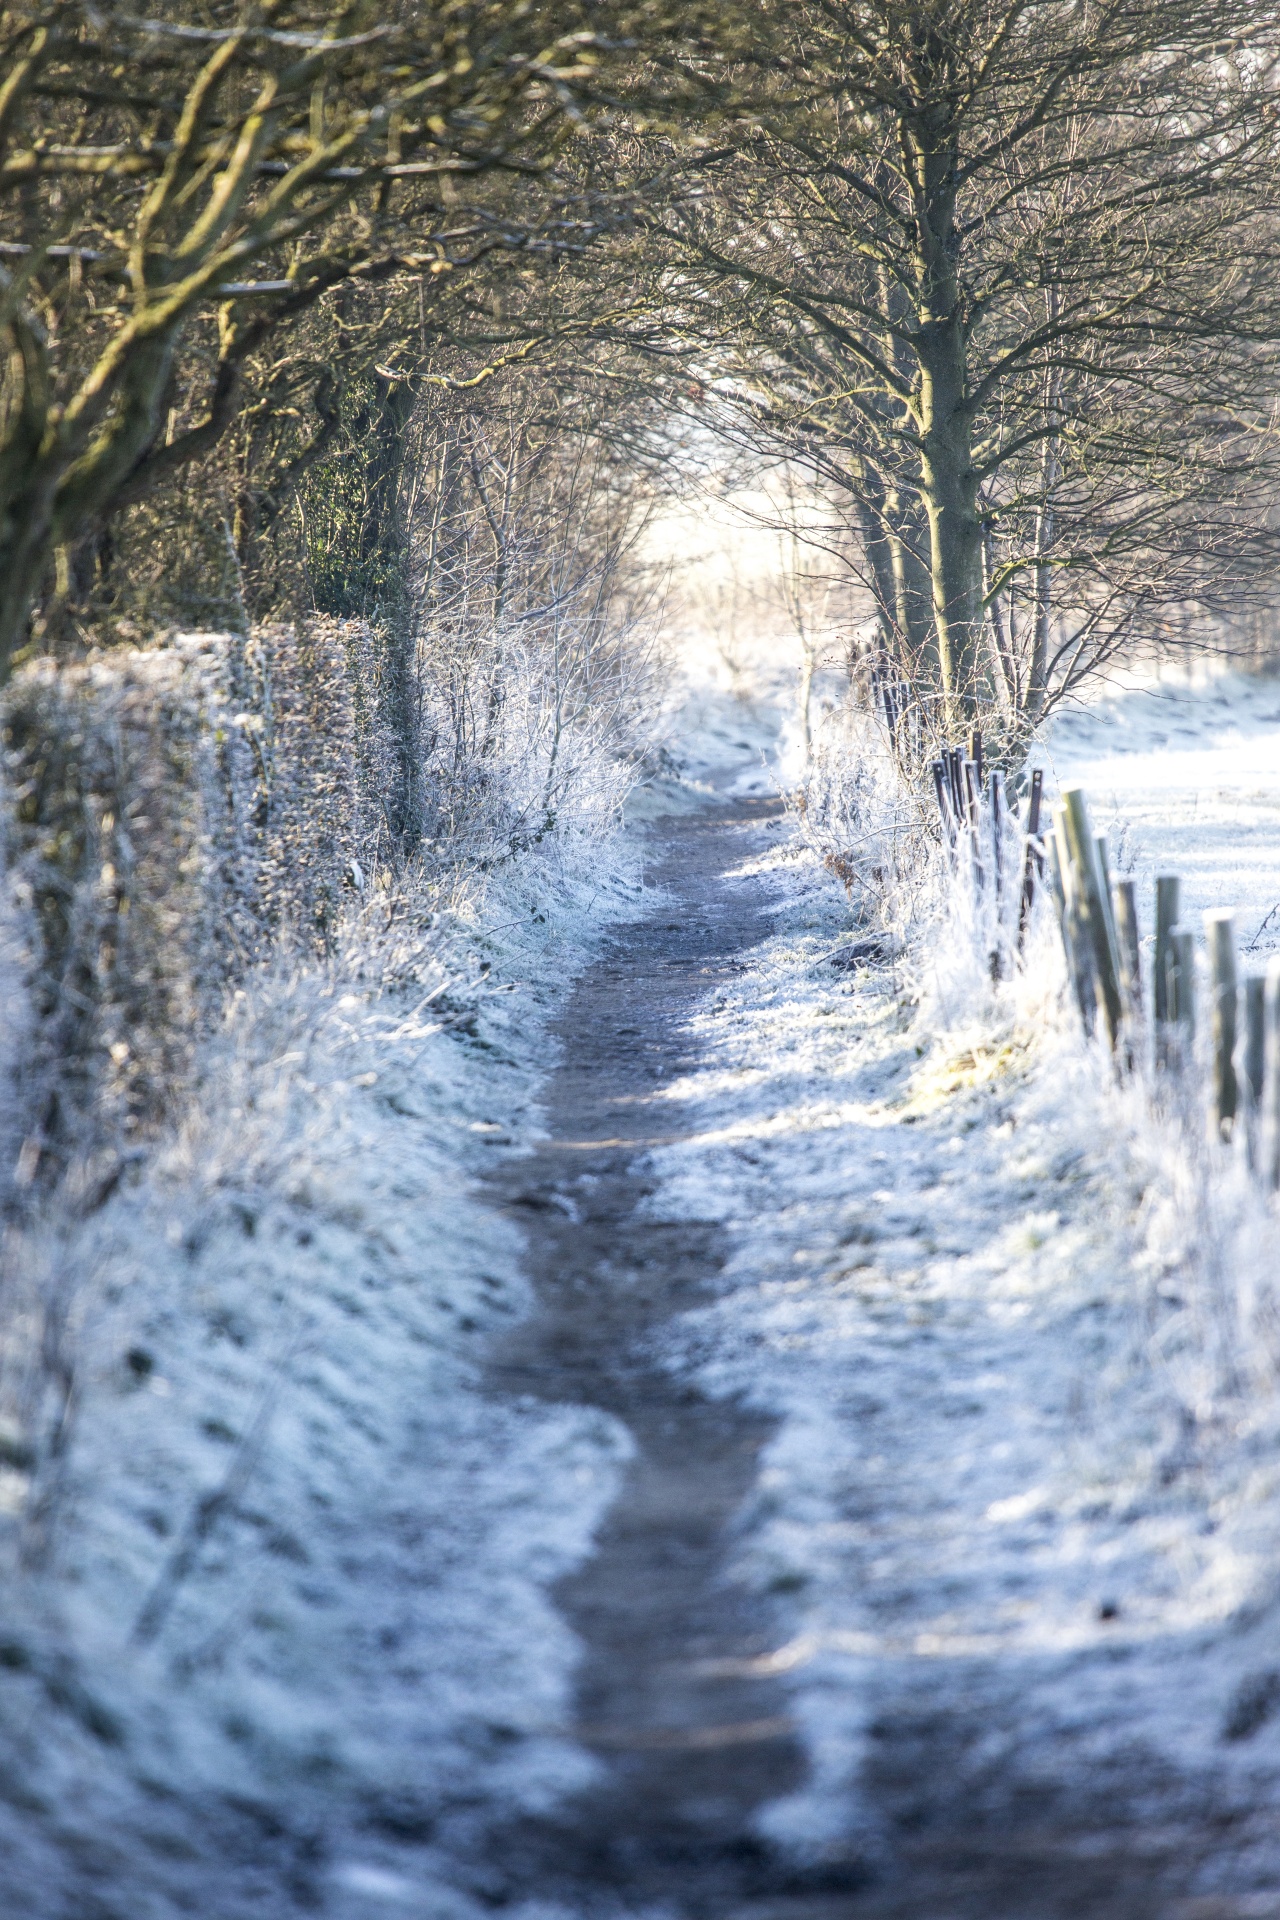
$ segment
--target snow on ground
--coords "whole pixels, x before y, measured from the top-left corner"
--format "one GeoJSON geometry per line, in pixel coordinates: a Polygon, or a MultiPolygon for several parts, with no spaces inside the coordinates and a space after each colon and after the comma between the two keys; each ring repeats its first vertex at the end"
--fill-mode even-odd
{"type": "Polygon", "coordinates": [[[1280,945],[1280,682],[1207,671],[1189,674],[1170,669],[1162,676],[1133,681],[1062,714],[1053,724],[1045,756],[1060,784],[1082,784],[1089,792],[1098,828],[1107,827],[1118,841],[1123,864],[1141,881],[1151,922],[1155,871],[1182,875],[1184,921],[1199,933],[1205,908],[1236,907],[1239,940],[1251,964],[1280,945]]]}
{"type": "MultiPolygon", "coordinates": [[[[35,1522],[5,1538],[7,1607],[0,1644],[0,1913],[147,1920],[188,1910],[281,1917],[282,1890],[340,1920],[409,1908],[448,1920],[484,1909],[448,1886],[448,1860],[474,1848],[486,1817],[545,1806],[590,1779],[594,1762],[558,1731],[569,1719],[576,1645],[546,1596],[551,1583],[585,1556],[631,1445],[621,1425],[597,1409],[485,1398],[478,1389],[480,1349],[529,1305],[517,1231],[485,1207],[476,1185],[493,1150],[538,1127],[536,1093],[553,1056],[546,1024],[605,923],[637,909],[635,861],[617,841],[524,862],[497,881],[467,884],[421,942],[391,931],[352,935],[340,964],[257,980],[207,1060],[198,1110],[146,1175],[63,1241],[10,1248],[10,1279],[44,1280],[76,1378],[69,1447],[35,1494],[35,1522]]],[[[12,1445],[0,1494],[26,1492],[12,1445]]]]}
{"type": "MultiPolygon", "coordinates": [[[[1269,1275],[1275,1230],[1237,1160],[1209,1169],[1218,1246],[1187,1244],[1198,1157],[1084,1050],[1062,990],[1056,931],[1043,922],[1014,1005],[978,1006],[948,1031],[927,1024],[929,958],[851,975],[830,965],[850,918],[843,897],[792,843],[741,876],[777,887],[777,933],[693,1021],[707,1063],[666,1092],[690,1138],[656,1152],[657,1209],[724,1221],[734,1250],[717,1300],[672,1330],[666,1357],[714,1393],[741,1395],[782,1418],[736,1542],[736,1575],[791,1606],[795,1632],[765,1663],[789,1677],[813,1766],[805,1787],[761,1816],[766,1830],[804,1851],[878,1847],[877,1754],[911,1715],[950,1715],[971,1730],[956,1755],[948,1789],[976,1820],[997,1777],[1086,1806],[1133,1789],[1135,1753],[1152,1786],[1189,1773],[1241,1805],[1275,1805],[1280,1776],[1275,1600],[1280,1566],[1280,1432],[1271,1377],[1225,1395],[1205,1348],[1237,1303],[1213,1292],[1213,1258],[1248,1228],[1247,1258],[1269,1275]]],[[[1058,723],[1047,748],[1060,778],[1080,778],[1139,863],[1185,873],[1191,909],[1228,900],[1260,918],[1280,893],[1280,698],[1273,684],[1236,681],[1135,690],[1058,723]],[[1165,777],[1163,742],[1177,741],[1178,775],[1165,777]]],[[[1233,1870],[1238,1887],[1280,1884],[1278,1843],[1240,1835],[1233,1870]]]]}
{"type": "MultiPolygon", "coordinates": [[[[9,1386],[57,1427],[59,1369],[75,1382],[62,1442],[31,1485],[22,1433],[0,1430],[0,1544],[7,1605],[0,1641],[0,1914],[163,1920],[195,1903],[227,1920],[295,1905],[345,1920],[387,1910],[471,1920],[482,1911],[485,1824],[556,1803],[591,1780],[597,1763],[566,1735],[578,1648],[547,1593],[588,1552],[632,1445],[622,1424],[597,1409],[491,1398],[480,1386],[485,1351],[531,1304],[517,1229],[489,1210],[480,1184],[488,1163],[539,1133],[538,1095],[556,1055],[548,1027],[606,926],[645,909],[641,836],[557,840],[491,878],[464,877],[417,932],[427,900],[401,902],[404,930],[375,899],[332,965],[254,977],[203,1060],[199,1097],[180,1134],[88,1221],[9,1237],[3,1252],[10,1310],[2,1359],[9,1386]]],[[[635,794],[636,820],[706,802],[709,772],[757,786],[781,722],[769,701],[744,704],[711,672],[693,671],[674,696],[712,747],[708,758],[635,794]]]]}
{"type": "MultiPolygon", "coordinates": [[[[62,1241],[22,1247],[23,1283],[55,1307],[45,1334],[75,1362],[71,1435],[20,1542],[13,1520],[0,1548],[28,1553],[0,1639],[0,1913],[167,1919],[194,1895],[222,1920],[279,1908],[282,1871],[299,1910],[477,1920],[484,1904],[452,1883],[491,1817],[552,1804],[588,1780],[594,1762],[566,1737],[576,1650],[547,1589],[589,1550],[631,1443],[599,1410],[487,1399],[478,1389],[480,1348],[529,1305],[516,1234],[475,1191],[488,1156],[538,1129],[537,1091],[554,1058],[546,1026],[603,925],[641,905],[638,858],[615,843],[563,868],[532,862],[460,899],[424,961],[386,947],[255,990],[208,1063],[207,1098],[150,1172],[62,1241]]],[[[1254,1382],[1231,1398],[1201,1354],[1217,1305],[1192,1274],[1187,1231],[1205,1194],[1174,1192],[1164,1132],[1087,1057],[1063,1008],[1049,928],[1015,1006],[976,1005],[942,1031],[918,959],[852,975],[829,964],[850,920],[844,896],[793,843],[742,879],[777,892],[777,933],[694,1020],[706,1064],[667,1091],[693,1137],[657,1152],[657,1209],[724,1219],[733,1251],[717,1300],[671,1330],[669,1363],[782,1416],[735,1544],[735,1572],[793,1609],[794,1633],[771,1659],[788,1677],[813,1760],[807,1786],[761,1815],[770,1832],[806,1850],[877,1846],[879,1730],[932,1703],[981,1725],[955,1765],[952,1790],[975,1805],[1000,1769],[1104,1793],[1121,1748],[1211,1773],[1244,1801],[1273,1795],[1280,1768],[1273,1591],[1280,1562],[1280,1456],[1272,1401],[1254,1382]]],[[[1235,902],[1247,937],[1280,893],[1280,694],[1263,682],[1132,688],[1056,725],[1048,750],[1059,778],[1079,777],[1138,867],[1182,870],[1190,907],[1235,902]]],[[[636,799],[637,822],[718,791],[767,788],[795,730],[789,660],[770,658],[744,701],[741,662],[695,666],[681,691],[685,776],[636,799]]],[[[1210,1182],[1215,1221],[1231,1211],[1262,1299],[1271,1241],[1236,1165],[1210,1182]]],[[[24,1493],[21,1453],[0,1434],[0,1506],[24,1493]]],[[[1274,1867],[1266,1840],[1234,1868],[1246,1887],[1274,1867]]]]}

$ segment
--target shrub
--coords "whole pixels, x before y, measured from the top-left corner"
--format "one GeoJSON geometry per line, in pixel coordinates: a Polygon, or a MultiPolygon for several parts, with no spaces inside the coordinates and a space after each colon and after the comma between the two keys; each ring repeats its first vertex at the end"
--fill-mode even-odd
{"type": "Polygon", "coordinates": [[[14,678],[0,706],[10,794],[10,872],[30,930],[29,980],[35,1036],[22,1073],[30,1127],[21,1177],[54,1170],[78,1144],[120,1142],[155,1123],[187,1080],[196,1039],[218,1013],[226,987],[271,950],[327,951],[335,936],[344,888],[359,890],[392,852],[391,809],[402,781],[401,758],[382,709],[379,635],[364,623],[314,622],[260,629],[251,636],[187,635],[165,648],[113,652],[73,667],[38,660],[14,678]]]}

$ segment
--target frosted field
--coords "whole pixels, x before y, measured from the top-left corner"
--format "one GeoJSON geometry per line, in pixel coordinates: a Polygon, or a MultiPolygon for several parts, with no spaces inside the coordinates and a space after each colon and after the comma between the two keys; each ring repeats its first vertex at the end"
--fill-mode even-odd
{"type": "Polygon", "coordinates": [[[1140,880],[1150,920],[1155,871],[1182,874],[1184,920],[1199,933],[1205,908],[1236,907],[1239,943],[1249,957],[1280,948],[1280,681],[1171,673],[1164,680],[1121,689],[1055,719],[1043,758],[1062,784],[1082,784],[1088,789],[1098,826],[1110,829],[1124,864],[1140,880]]]}

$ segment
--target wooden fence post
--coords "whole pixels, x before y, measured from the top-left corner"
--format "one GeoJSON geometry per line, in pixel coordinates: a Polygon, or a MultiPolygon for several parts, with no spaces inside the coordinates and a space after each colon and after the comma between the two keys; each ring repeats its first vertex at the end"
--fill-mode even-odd
{"type": "Polygon", "coordinates": [[[1043,787],[1043,769],[1035,768],[1032,774],[1029,798],[1022,886],[1020,901],[1017,943],[1019,954],[1023,950],[1030,914],[1034,899],[1035,876],[1044,872],[1044,857],[1036,850],[1040,832],[1040,821],[1043,787]]]}
{"type": "Polygon", "coordinates": [[[1154,994],[1154,1013],[1157,1021],[1167,1021],[1172,1017],[1167,1002],[1168,952],[1171,933],[1178,923],[1180,908],[1180,878],[1173,875],[1157,876],[1155,975],[1154,994]]]}
{"type": "Polygon", "coordinates": [[[940,816],[949,840],[954,840],[954,835],[949,798],[949,790],[944,765],[941,759],[934,759],[931,769],[940,816]]]}
{"type": "Polygon", "coordinates": [[[1250,973],[1245,980],[1245,1036],[1242,1060],[1242,1089],[1244,1096],[1246,1132],[1246,1150],[1249,1166],[1256,1170],[1260,1161],[1260,1126],[1262,1111],[1265,1057],[1265,975],[1250,973]]]}
{"type": "Polygon", "coordinates": [[[1280,957],[1273,957],[1268,963],[1265,980],[1265,1018],[1262,1145],[1264,1179],[1271,1190],[1280,1187],[1280,957]]]}
{"type": "Polygon", "coordinates": [[[1116,1047],[1123,1014],[1113,933],[1110,923],[1109,900],[1105,897],[1097,847],[1089,822],[1086,798],[1083,789],[1076,787],[1063,790],[1063,806],[1069,849],[1084,911],[1085,928],[1092,950],[1095,974],[1101,994],[1110,1045],[1116,1047]]]}
{"type": "Polygon", "coordinates": [[[1101,887],[1101,899],[1118,983],[1123,988],[1124,968],[1113,902],[1113,887],[1110,874],[1108,837],[1104,832],[1094,836],[1101,887]]]}
{"type": "Polygon", "coordinates": [[[962,775],[963,753],[959,748],[948,748],[945,752],[954,810],[957,822],[963,822],[965,812],[962,775]]]}
{"type": "Polygon", "coordinates": [[[970,848],[976,889],[980,892],[985,888],[985,875],[981,847],[981,791],[980,772],[976,762],[967,758],[963,764],[966,810],[970,839],[970,848]]]}
{"type": "Polygon", "coordinates": [[[1050,893],[1054,903],[1055,911],[1065,942],[1066,936],[1066,900],[1065,887],[1061,867],[1058,838],[1052,827],[1045,835],[1045,849],[1050,893]]]}
{"type": "Polygon", "coordinates": [[[1133,880],[1124,880],[1116,883],[1113,889],[1113,900],[1122,988],[1129,1019],[1135,1022],[1140,1021],[1142,1009],[1140,931],[1136,901],[1136,888],[1133,880]]]}
{"type": "Polygon", "coordinates": [[[1153,1018],[1155,1030],[1155,1063],[1158,1068],[1166,1065],[1168,1050],[1168,1027],[1172,1017],[1168,1003],[1171,934],[1178,921],[1180,908],[1180,880],[1178,876],[1165,874],[1156,877],[1156,939],[1153,970],[1153,1018]]]}
{"type": "Polygon", "coordinates": [[[1095,1030],[1097,1005],[1096,974],[1078,876],[1075,871],[1068,838],[1065,806],[1060,803],[1053,808],[1053,831],[1048,839],[1055,890],[1061,897],[1060,921],[1068,968],[1086,1032],[1091,1036],[1095,1030]]]}
{"type": "Polygon", "coordinates": [[[1234,1061],[1238,1019],[1238,985],[1234,913],[1228,910],[1211,910],[1204,915],[1209,965],[1211,998],[1210,1013],[1213,1056],[1213,1108],[1218,1134],[1223,1139],[1230,1139],[1238,1106],[1238,1084],[1234,1061]]]}
{"type": "Polygon", "coordinates": [[[998,769],[993,769],[988,776],[988,787],[992,834],[994,883],[997,899],[1001,898],[1003,883],[1003,826],[1006,809],[1005,801],[1004,776],[998,769]]]}

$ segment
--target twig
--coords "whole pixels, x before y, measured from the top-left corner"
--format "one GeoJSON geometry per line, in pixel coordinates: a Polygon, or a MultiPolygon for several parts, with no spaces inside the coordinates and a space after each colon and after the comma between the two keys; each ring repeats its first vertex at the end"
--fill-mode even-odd
{"type": "Polygon", "coordinates": [[[1257,950],[1260,944],[1264,933],[1277,914],[1280,914],[1280,901],[1268,911],[1251,941],[1245,944],[1242,950],[1246,952],[1253,952],[1257,950]]]}
{"type": "Polygon", "coordinates": [[[241,1496],[258,1462],[282,1384],[309,1323],[299,1323],[277,1362],[273,1365],[253,1415],[238,1444],[221,1483],[198,1500],[175,1547],[161,1571],[138,1616],[131,1637],[133,1644],[147,1646],[157,1638],[181,1587],[194,1569],[201,1548],[224,1511],[241,1496]]]}

